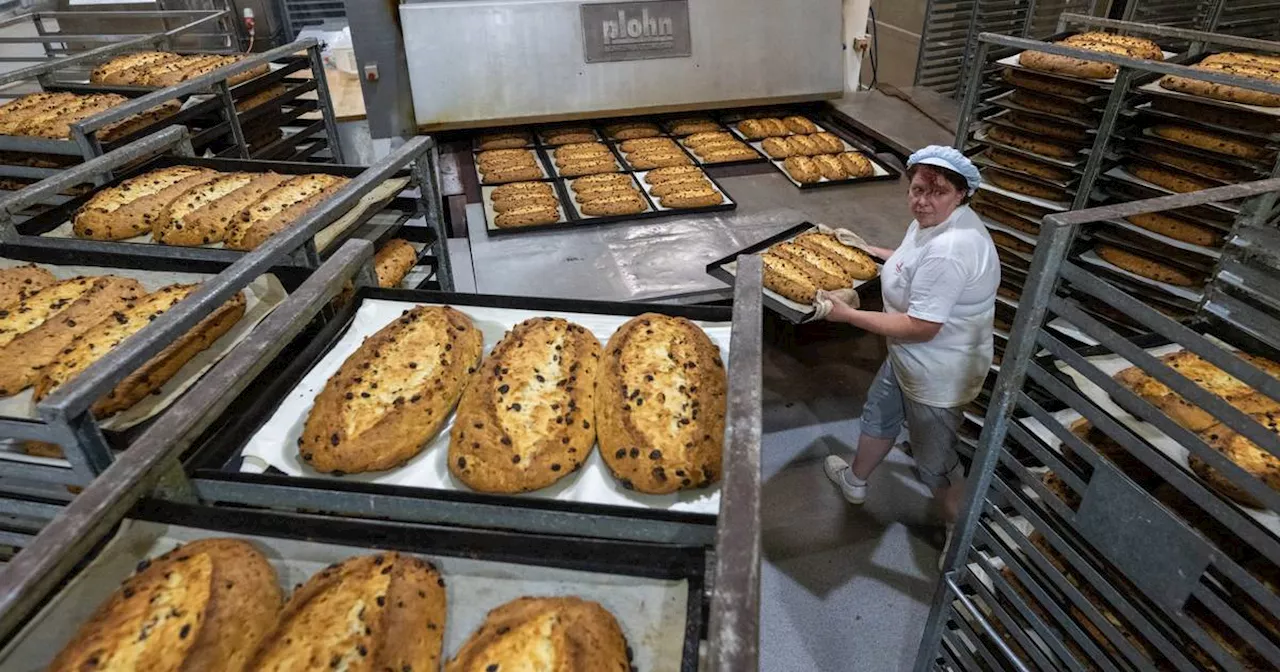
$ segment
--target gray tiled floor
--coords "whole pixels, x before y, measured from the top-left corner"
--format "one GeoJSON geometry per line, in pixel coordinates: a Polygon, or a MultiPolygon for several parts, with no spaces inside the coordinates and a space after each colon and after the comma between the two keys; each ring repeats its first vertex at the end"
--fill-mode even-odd
{"type": "Polygon", "coordinates": [[[765,358],[763,473],[763,548],[761,628],[761,671],[877,671],[908,670],[913,660],[937,577],[936,562],[943,537],[929,493],[913,476],[910,458],[896,449],[872,477],[868,502],[859,508],[847,505],[822,472],[822,460],[828,453],[850,456],[857,439],[859,414],[865,389],[884,355],[881,341],[848,330],[809,326],[784,346],[769,348],[765,358]]]}

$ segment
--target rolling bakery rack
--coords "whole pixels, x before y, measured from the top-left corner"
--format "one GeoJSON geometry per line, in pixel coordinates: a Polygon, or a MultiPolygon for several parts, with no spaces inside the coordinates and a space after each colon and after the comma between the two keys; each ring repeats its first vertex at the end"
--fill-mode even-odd
{"type": "Polygon", "coordinates": [[[237,50],[235,18],[229,10],[190,10],[57,11],[40,11],[12,16],[0,21],[0,28],[12,28],[30,22],[30,31],[35,35],[11,35],[4,38],[2,43],[16,45],[40,45],[42,53],[0,57],[0,62],[23,63],[57,60],[98,48],[116,46],[136,38],[162,34],[166,36],[159,46],[215,52],[227,52],[237,50]],[[198,27],[206,32],[193,32],[198,27]]]}
{"type": "MultiPolygon", "coordinates": [[[[67,507],[66,514],[44,529],[0,574],[0,637],[16,646],[37,629],[30,626],[44,603],[114,531],[141,522],[175,524],[198,530],[251,534],[264,538],[297,538],[520,564],[534,564],[688,582],[684,610],[673,619],[684,635],[678,661],[653,669],[696,670],[704,624],[712,670],[755,669],[759,594],[760,290],[761,266],[757,257],[743,257],[732,318],[724,465],[718,513],[694,524],[641,515],[607,515],[593,510],[558,510],[527,498],[420,498],[399,489],[361,489],[330,480],[290,487],[268,480],[242,482],[237,489],[219,489],[217,480],[203,476],[198,464],[208,436],[234,443],[238,437],[217,438],[237,400],[277,371],[279,354],[344,318],[315,321],[348,286],[354,305],[377,299],[415,302],[464,301],[467,297],[429,292],[373,290],[372,245],[350,240],[258,327],[250,338],[220,362],[67,507]],[[704,599],[709,601],[709,621],[703,624],[704,599]],[[185,454],[191,478],[178,466],[185,454]]],[[[295,227],[287,236],[245,256],[217,280],[218,291],[241,273],[259,272],[303,238],[302,227],[295,227]]],[[[166,313],[151,330],[160,335],[178,333],[195,316],[166,313]]],[[[474,296],[469,303],[505,305],[504,297],[474,296]]],[[[207,287],[194,300],[206,306],[220,298],[207,287]]],[[[559,305],[561,311],[604,310],[605,305],[559,305]]],[[[90,400],[97,389],[81,385],[76,397],[90,400]]],[[[139,345],[118,354],[142,362],[139,345]]],[[[657,305],[639,307],[667,312],[681,310],[657,305]]],[[[551,305],[527,304],[534,310],[550,310],[551,305]]]]}
{"type": "MultiPolygon", "coordinates": [[[[408,181],[407,168],[419,185],[419,200],[390,196],[370,205],[369,212],[337,237],[334,246],[353,235],[367,235],[379,241],[402,231],[409,216],[425,218],[421,240],[426,246],[419,262],[433,264],[436,280],[448,287],[448,262],[443,245],[434,164],[435,141],[427,137],[415,138],[371,168],[339,167],[353,171],[351,182],[252,253],[131,243],[100,244],[95,241],[17,235],[11,214],[66,186],[118,165],[168,149],[190,151],[184,128],[173,127],[76,167],[0,201],[0,218],[4,218],[0,257],[8,263],[101,268],[104,274],[120,269],[138,269],[135,273],[197,273],[208,277],[197,292],[173,308],[135,338],[127,340],[57,392],[36,405],[31,417],[0,417],[0,435],[13,442],[0,456],[0,510],[9,516],[0,535],[7,544],[19,546],[70,498],[66,486],[84,486],[111,465],[115,451],[128,448],[155,418],[126,426],[106,428],[88,412],[94,401],[233,294],[267,276],[274,277],[281,293],[295,290],[320,261],[314,245],[315,234],[366,200],[367,195],[391,182],[398,193],[408,181]],[[33,458],[22,454],[20,442],[28,440],[59,444],[65,459],[33,458]]],[[[267,161],[257,169],[283,167],[267,161]]],[[[301,164],[308,170],[324,167],[301,164]]],[[[238,161],[240,168],[254,162],[238,161]]]]}
{"type": "Polygon", "coordinates": [[[1275,253],[1259,246],[1275,239],[1280,213],[1275,204],[1280,178],[1046,216],[1010,342],[971,469],[971,486],[916,661],[916,670],[1033,669],[1091,669],[1263,670],[1280,666],[1278,571],[1280,561],[1280,494],[1268,478],[1280,449],[1276,431],[1171,368],[1158,357],[1181,349],[1192,352],[1273,401],[1280,400],[1280,382],[1233,351],[1276,359],[1280,270],[1275,253]],[[1083,225],[1126,216],[1220,203],[1247,198],[1196,323],[1178,323],[1068,255],[1083,225]],[[1133,364],[1222,425],[1194,433],[1111,377],[1133,364]],[[1084,295],[1124,312],[1145,327],[1147,335],[1128,338],[1079,308],[1066,289],[1084,295]],[[1207,443],[1225,431],[1253,443],[1262,466],[1249,472],[1207,443]],[[1100,344],[1090,349],[1069,346],[1046,323],[1064,317],[1100,344]],[[1066,410],[1051,413],[1022,391],[1032,381],[1062,401],[1066,410]],[[1216,473],[1212,484],[1200,474],[1216,473]]]}
{"type": "Polygon", "coordinates": [[[316,158],[342,163],[335,119],[316,39],[308,38],[261,53],[248,55],[236,62],[163,89],[88,84],[83,70],[112,56],[157,46],[172,38],[167,34],[147,36],[0,75],[0,87],[22,88],[21,93],[11,91],[0,96],[7,98],[31,92],[30,81],[36,80],[40,90],[79,93],[116,93],[131,100],[71,125],[67,139],[0,135],[0,152],[23,161],[0,162],[0,177],[41,180],[80,160],[88,160],[168,126],[181,124],[192,128],[192,148],[225,157],[260,158],[300,161],[316,158]],[[103,140],[99,135],[111,125],[160,106],[177,102],[183,106],[174,114],[158,118],[118,138],[103,140]],[[266,64],[273,69],[266,74],[232,85],[228,79],[266,64]],[[255,98],[253,106],[243,109],[250,98],[255,98]],[[252,123],[254,134],[247,134],[246,127],[252,123]]]}

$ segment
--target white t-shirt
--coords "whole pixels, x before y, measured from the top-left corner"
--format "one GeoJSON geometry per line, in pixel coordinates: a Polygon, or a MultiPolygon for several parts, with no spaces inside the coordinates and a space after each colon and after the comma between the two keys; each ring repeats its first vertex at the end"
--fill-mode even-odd
{"type": "Polygon", "coordinates": [[[1000,280],[1000,265],[994,244],[981,219],[966,205],[957,208],[948,219],[936,226],[923,229],[913,220],[901,244],[882,269],[882,292],[886,313],[900,313],[944,325],[932,340],[920,343],[904,343],[888,338],[889,355],[903,393],[911,400],[930,406],[948,408],[966,404],[978,396],[993,359],[993,327],[995,296],[1000,280]]]}

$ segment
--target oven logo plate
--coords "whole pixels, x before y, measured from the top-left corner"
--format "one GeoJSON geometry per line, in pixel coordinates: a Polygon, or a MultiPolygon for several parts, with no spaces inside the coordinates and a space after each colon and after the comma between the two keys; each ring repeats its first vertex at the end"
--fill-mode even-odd
{"type": "Polygon", "coordinates": [[[585,62],[589,63],[684,57],[692,56],[688,6],[688,0],[649,0],[644,1],[580,4],[583,29],[585,62]]]}

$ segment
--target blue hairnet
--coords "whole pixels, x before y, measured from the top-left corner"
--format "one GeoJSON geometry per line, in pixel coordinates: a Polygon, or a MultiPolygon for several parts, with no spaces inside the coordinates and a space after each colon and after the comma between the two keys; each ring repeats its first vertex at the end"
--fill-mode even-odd
{"type": "Polygon", "coordinates": [[[975,193],[982,180],[978,168],[958,150],[949,146],[931,145],[914,152],[908,159],[907,164],[908,168],[921,163],[949,169],[962,176],[967,182],[969,195],[975,193]]]}

